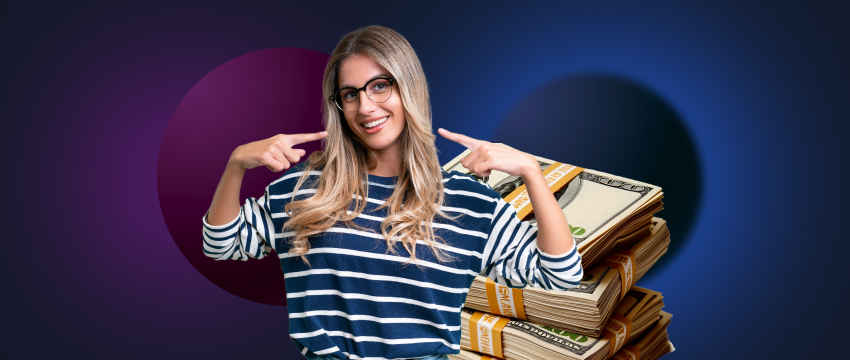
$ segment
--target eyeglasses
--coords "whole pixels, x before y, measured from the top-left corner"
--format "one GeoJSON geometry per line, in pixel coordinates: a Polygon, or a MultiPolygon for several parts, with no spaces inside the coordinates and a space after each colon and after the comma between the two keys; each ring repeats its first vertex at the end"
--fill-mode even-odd
{"type": "Polygon", "coordinates": [[[362,88],[346,87],[335,92],[329,99],[334,102],[339,109],[346,112],[358,110],[360,103],[359,95],[360,91],[365,91],[369,99],[374,103],[381,103],[385,102],[391,97],[393,85],[395,80],[394,78],[374,78],[366,83],[362,88]]]}

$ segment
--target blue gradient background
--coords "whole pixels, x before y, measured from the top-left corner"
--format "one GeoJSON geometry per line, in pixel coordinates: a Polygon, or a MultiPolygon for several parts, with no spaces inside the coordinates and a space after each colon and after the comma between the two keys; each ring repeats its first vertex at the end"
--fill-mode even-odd
{"type": "MultiPolygon", "coordinates": [[[[842,350],[846,313],[844,256],[849,248],[843,223],[847,213],[846,166],[850,84],[850,12],[846,5],[718,2],[696,5],[670,1],[548,4],[397,4],[393,2],[293,4],[243,2],[240,6],[202,2],[181,5],[51,4],[7,5],[0,16],[3,42],[3,181],[6,191],[2,349],[9,358],[87,357],[96,358],[300,358],[288,336],[286,308],[246,301],[217,288],[189,264],[171,239],[160,211],[155,176],[160,144],[171,115],[187,91],[215,67],[247,52],[276,47],[298,47],[330,53],[343,33],[372,23],[396,29],[412,43],[422,62],[431,87],[435,124],[486,140],[519,99],[555,78],[590,72],[629,78],[656,92],[677,111],[692,134],[702,163],[703,189],[701,206],[687,243],[662,271],[638,284],[665,293],[666,310],[674,314],[670,337],[678,349],[669,359],[826,357],[842,350]]],[[[437,144],[444,162],[460,151],[460,146],[441,139],[437,144]]]]}

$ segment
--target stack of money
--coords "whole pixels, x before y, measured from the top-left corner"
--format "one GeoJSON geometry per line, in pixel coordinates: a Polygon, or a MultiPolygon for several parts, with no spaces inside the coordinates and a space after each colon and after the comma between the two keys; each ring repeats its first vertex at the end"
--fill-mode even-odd
{"type": "MultiPolygon", "coordinates": [[[[614,354],[610,359],[621,360],[655,360],[666,354],[675,350],[668,337],[667,330],[672,315],[662,310],[658,316],[658,321],[644,334],[635,339],[614,354]]],[[[459,354],[452,354],[447,356],[451,360],[499,360],[499,358],[470,351],[461,349],[459,354]]]]}
{"type": "MultiPolygon", "coordinates": [[[[585,269],[585,277],[577,288],[564,291],[556,291],[533,287],[513,288],[501,286],[485,276],[477,276],[470,289],[462,314],[461,354],[449,356],[456,360],[476,360],[501,359],[516,360],[549,359],[656,359],[674,349],[666,336],[670,315],[662,311],[663,303],[661,293],[633,286],[666,252],[670,242],[670,235],[664,220],[653,216],[663,208],[661,187],[614,175],[577,167],[534,156],[550,188],[568,221],[585,269]]],[[[521,178],[492,170],[489,176],[479,180],[487,184],[515,208],[519,217],[536,225],[530,199],[521,178]]],[[[442,168],[447,171],[456,171],[475,176],[459,163],[469,153],[468,149],[442,168]]]]}
{"type": "Polygon", "coordinates": [[[670,234],[663,219],[653,218],[650,232],[645,237],[625,248],[633,253],[635,261],[633,280],[624,282],[619,269],[604,261],[590,270],[585,270],[585,276],[578,287],[566,291],[546,290],[541,288],[527,287],[520,289],[510,289],[502,287],[483,276],[478,276],[473,283],[468,294],[465,307],[494,314],[525,320],[538,324],[589,336],[600,336],[604,324],[608,319],[623,293],[624,287],[626,292],[666,252],[670,241],[670,234]],[[500,299],[507,295],[511,295],[509,299],[500,299]]]}
{"type": "Polygon", "coordinates": [[[501,317],[465,308],[462,312],[462,326],[461,349],[477,352],[509,360],[567,359],[606,359],[624,347],[626,343],[633,342],[653,327],[660,319],[659,315],[664,304],[662,295],[654,291],[637,287],[633,287],[618,305],[600,337],[592,337],[525,321],[501,317]]]}
{"type": "MultiPolygon", "coordinates": [[[[663,194],[660,187],[614,175],[561,163],[535,156],[546,180],[568,220],[582,260],[583,267],[587,269],[592,267],[619,244],[627,243],[637,238],[650,227],[653,214],[661,210],[663,194]]],[[[529,198],[521,177],[494,170],[484,181],[507,201],[517,208],[517,212],[521,219],[535,223],[529,198]]],[[[471,152],[467,150],[442,167],[446,172],[457,171],[461,173],[474,175],[459,162],[471,152]]],[[[510,147],[503,144],[495,144],[506,147],[510,147]]]]}
{"type": "Polygon", "coordinates": [[[667,328],[670,322],[671,314],[662,311],[656,324],[642,336],[638,338],[626,345],[613,356],[612,359],[621,360],[655,360],[666,354],[675,350],[668,337],[667,328]]]}

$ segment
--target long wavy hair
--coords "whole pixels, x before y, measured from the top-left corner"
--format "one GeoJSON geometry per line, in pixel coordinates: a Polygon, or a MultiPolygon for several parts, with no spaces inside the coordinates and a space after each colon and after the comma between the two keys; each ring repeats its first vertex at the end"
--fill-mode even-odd
{"type": "Polygon", "coordinates": [[[306,255],[310,248],[310,237],[338,224],[370,231],[353,223],[354,219],[364,211],[368,192],[367,188],[369,151],[344,120],[344,114],[328,99],[338,88],[338,74],[341,63],[354,54],[370,56],[396,79],[404,110],[406,125],[398,139],[402,153],[402,165],[393,194],[378,208],[388,208],[388,215],[381,225],[381,232],[387,243],[388,252],[399,255],[393,244],[399,240],[411,256],[405,264],[416,261],[416,244],[418,239],[429,247],[440,263],[456,259],[435,244],[446,242],[434,234],[432,223],[436,215],[451,219],[441,209],[444,199],[442,176],[433,136],[429,93],[423,69],[412,47],[403,36],[391,29],[379,26],[369,26],[352,32],[344,36],[333,52],[325,70],[323,81],[323,119],[328,136],[324,139],[325,151],[311,154],[304,172],[295,186],[294,194],[304,185],[310,171],[321,169],[322,174],[314,185],[317,191],[308,199],[290,202],[284,209],[290,217],[284,226],[297,234],[290,240],[291,252],[295,252],[309,265],[306,255]],[[355,210],[349,213],[349,205],[355,201],[355,210]]]}

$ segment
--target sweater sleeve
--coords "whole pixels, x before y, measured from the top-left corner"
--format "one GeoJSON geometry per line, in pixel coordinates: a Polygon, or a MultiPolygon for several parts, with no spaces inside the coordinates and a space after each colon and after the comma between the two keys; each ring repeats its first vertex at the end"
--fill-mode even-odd
{"type": "Polygon", "coordinates": [[[227,224],[216,226],[210,225],[207,221],[207,216],[203,216],[203,247],[205,255],[216,260],[247,260],[251,258],[261,259],[271,252],[274,240],[275,228],[269,207],[269,188],[267,187],[264,196],[258,200],[250,197],[241,208],[237,217],[227,224]]]}
{"type": "Polygon", "coordinates": [[[516,209],[497,195],[487,243],[483,252],[482,265],[482,274],[492,279],[501,286],[516,287],[530,286],[551,290],[564,290],[575,287],[579,284],[583,276],[581,257],[577,251],[575,240],[572,248],[564,254],[554,255],[543,252],[537,246],[537,228],[526,221],[521,221],[517,215],[516,209]]]}

